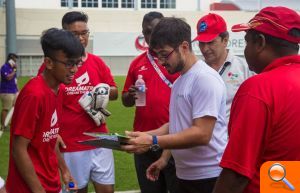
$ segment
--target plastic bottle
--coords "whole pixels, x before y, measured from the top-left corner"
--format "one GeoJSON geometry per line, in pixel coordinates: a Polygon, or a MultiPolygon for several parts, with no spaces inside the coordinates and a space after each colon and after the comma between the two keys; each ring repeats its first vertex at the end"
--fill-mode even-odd
{"type": "MultiPolygon", "coordinates": [[[[68,186],[70,187],[68,188],[74,188],[75,186],[74,182],[69,182],[68,186]]],[[[72,190],[69,190],[69,193],[74,193],[76,191],[72,190]]]]}
{"type": "Polygon", "coordinates": [[[142,75],[138,75],[138,79],[136,80],[135,85],[138,89],[137,93],[136,94],[137,99],[135,101],[135,105],[138,106],[146,106],[146,87],[144,79],[143,81],[143,77],[142,75]]]}
{"type": "MultiPolygon", "coordinates": [[[[76,191],[72,190],[68,189],[70,190],[68,192],[66,187],[64,187],[62,193],[73,193],[76,191]]],[[[75,186],[74,182],[69,182],[68,184],[68,188],[72,188],[76,187],[75,186]]]]}

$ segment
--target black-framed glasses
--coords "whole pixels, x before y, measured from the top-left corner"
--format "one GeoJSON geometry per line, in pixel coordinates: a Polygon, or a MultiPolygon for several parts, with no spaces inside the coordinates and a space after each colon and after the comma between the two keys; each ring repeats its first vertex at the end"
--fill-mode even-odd
{"type": "Polygon", "coordinates": [[[65,67],[69,69],[74,67],[77,66],[81,65],[82,64],[82,60],[81,59],[76,61],[68,61],[66,62],[59,60],[55,58],[49,58],[55,62],[61,63],[65,65],[65,67]]]}
{"type": "Polygon", "coordinates": [[[72,30],[73,35],[74,35],[79,38],[81,37],[79,36],[85,37],[89,35],[90,33],[90,31],[88,30],[86,30],[81,32],[73,31],[72,30]]]}
{"type": "Polygon", "coordinates": [[[159,54],[150,49],[149,52],[153,57],[157,59],[161,62],[166,62],[178,47],[178,46],[174,48],[173,49],[173,50],[169,53],[166,55],[159,54]]]}

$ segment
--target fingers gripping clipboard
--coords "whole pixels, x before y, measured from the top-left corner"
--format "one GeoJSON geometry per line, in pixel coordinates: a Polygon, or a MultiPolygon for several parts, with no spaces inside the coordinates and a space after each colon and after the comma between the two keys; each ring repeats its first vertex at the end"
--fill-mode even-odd
{"type": "Polygon", "coordinates": [[[116,150],[121,150],[121,145],[126,145],[128,141],[130,138],[126,136],[115,133],[93,133],[85,132],[84,135],[86,135],[94,137],[93,139],[78,141],[78,143],[99,147],[111,149],[116,150]]]}

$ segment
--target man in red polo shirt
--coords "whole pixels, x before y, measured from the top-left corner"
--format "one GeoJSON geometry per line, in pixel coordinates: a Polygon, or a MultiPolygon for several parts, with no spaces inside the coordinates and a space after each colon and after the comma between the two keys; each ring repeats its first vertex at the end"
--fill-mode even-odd
{"type": "Polygon", "coordinates": [[[267,161],[300,161],[300,153],[299,149],[300,145],[300,100],[300,80],[299,76],[300,72],[300,56],[298,55],[300,39],[300,16],[293,10],[283,7],[267,7],[263,9],[250,20],[248,24],[242,24],[233,26],[231,31],[246,31],[245,40],[246,41],[245,56],[250,69],[259,74],[248,79],[242,84],[234,98],[229,123],[229,141],[220,164],[223,169],[214,189],[214,193],[260,193],[259,174],[260,166],[267,161]]]}
{"type": "MultiPolygon", "coordinates": [[[[162,65],[158,65],[157,62],[150,53],[146,51],[133,60],[128,71],[122,95],[123,106],[130,107],[135,105],[136,91],[137,89],[134,85],[139,75],[142,75],[146,85],[146,106],[136,106],[134,125],[134,131],[150,131],[158,128],[169,121],[169,108],[171,89],[171,85],[179,75],[177,72],[175,75],[168,74],[167,70],[162,65]]],[[[166,193],[168,189],[172,193],[176,192],[175,180],[176,180],[175,166],[173,158],[166,162],[167,166],[161,172],[157,180],[153,181],[148,180],[146,176],[146,170],[152,163],[159,159],[162,153],[161,149],[157,151],[149,151],[142,154],[135,154],[134,156],[136,171],[140,188],[142,193],[166,193]]],[[[149,12],[144,16],[142,24],[143,32],[147,44],[149,44],[150,39],[150,35],[153,29],[163,16],[160,12],[149,12]]]]}

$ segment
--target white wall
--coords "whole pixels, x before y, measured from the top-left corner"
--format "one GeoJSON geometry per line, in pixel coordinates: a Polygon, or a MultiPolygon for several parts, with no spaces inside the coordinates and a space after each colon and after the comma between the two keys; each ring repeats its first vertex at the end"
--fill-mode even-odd
{"type": "Polygon", "coordinates": [[[200,0],[176,0],[176,10],[182,11],[186,11],[190,10],[192,11],[196,11],[198,6],[198,2],[196,2],[200,0]]]}
{"type": "MultiPolygon", "coordinates": [[[[61,3],[60,5],[61,1],[59,0],[15,0],[16,8],[44,9],[61,9],[61,3]]],[[[209,0],[204,0],[206,1],[200,0],[176,0],[176,10],[185,11],[193,11],[197,10],[197,7],[198,1],[202,2],[201,5],[207,7],[209,6],[206,5],[209,0]]],[[[139,10],[143,10],[139,7],[141,6],[140,0],[138,0],[138,1],[139,10]]],[[[83,8],[86,9],[101,9],[103,8],[83,8]]],[[[101,0],[99,0],[99,7],[101,6],[101,0]]],[[[79,6],[80,8],[80,4],[81,0],[78,1],[79,6]]],[[[149,8],[144,10],[148,10],[149,12],[149,8]]],[[[120,3],[122,1],[119,1],[119,5],[120,3]]],[[[66,8],[62,8],[63,9],[68,9],[66,8]]],[[[130,9],[128,10],[132,10],[134,9],[130,9]]],[[[112,9],[107,9],[110,10],[112,9]]]]}
{"type": "Polygon", "coordinates": [[[291,9],[298,10],[299,12],[300,8],[300,0],[230,0],[233,2],[241,9],[247,11],[256,11],[268,6],[283,6],[287,7],[291,9]]]}
{"type": "Polygon", "coordinates": [[[15,0],[15,4],[16,8],[28,8],[33,9],[31,8],[47,9],[51,9],[60,8],[60,0],[15,0]]]}
{"type": "MultiPolygon", "coordinates": [[[[144,14],[149,10],[130,11],[132,10],[101,10],[90,9],[84,10],[89,16],[89,27],[92,35],[97,32],[120,32],[124,33],[128,32],[133,33],[141,33],[141,24],[144,14]]],[[[61,27],[61,17],[69,10],[61,9],[17,9],[16,11],[17,39],[33,39],[38,40],[42,31],[51,27],[61,27]]],[[[178,11],[162,10],[162,13],[166,16],[174,16],[184,18],[191,26],[193,33],[196,31],[196,24],[199,18],[208,12],[192,11],[178,11]]],[[[255,12],[241,12],[223,11],[225,12],[217,12],[223,16],[228,23],[228,27],[230,30],[231,25],[242,22],[247,22],[250,18],[254,16],[255,12]]],[[[5,60],[5,10],[0,7],[0,61],[5,60]]],[[[28,52],[33,45],[28,45],[28,52]]]]}

